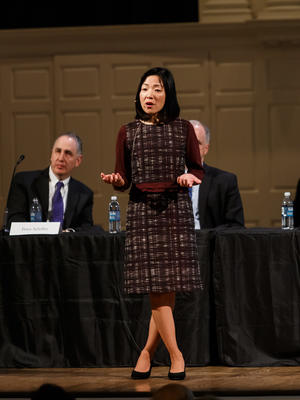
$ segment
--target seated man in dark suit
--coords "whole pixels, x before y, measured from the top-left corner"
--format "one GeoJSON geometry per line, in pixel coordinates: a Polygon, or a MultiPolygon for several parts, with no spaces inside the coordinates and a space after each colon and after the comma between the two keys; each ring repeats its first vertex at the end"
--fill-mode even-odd
{"type": "Polygon", "coordinates": [[[93,224],[92,212],[93,204],[93,193],[87,186],[70,176],[73,169],[79,166],[82,161],[82,141],[78,136],[71,132],[67,132],[59,136],[56,140],[53,146],[51,155],[50,166],[44,170],[20,172],[15,175],[8,200],[8,226],[14,221],[19,222],[26,221],[30,221],[30,208],[34,197],[37,197],[42,207],[42,221],[61,221],[63,231],[85,230],[90,228],[93,224]],[[54,193],[57,198],[59,206],[59,217],[54,216],[57,208],[53,201],[54,193]]]}
{"type": "Polygon", "coordinates": [[[300,227],[300,178],[297,185],[297,188],[294,203],[294,226],[296,227],[300,227]]]}
{"type": "Polygon", "coordinates": [[[201,124],[199,121],[191,120],[199,144],[199,148],[205,173],[201,184],[192,187],[192,199],[195,224],[195,229],[202,229],[222,227],[230,227],[235,226],[240,227],[244,227],[244,213],[236,175],[207,165],[204,161],[204,159],[209,150],[210,134],[208,128],[201,124]]]}

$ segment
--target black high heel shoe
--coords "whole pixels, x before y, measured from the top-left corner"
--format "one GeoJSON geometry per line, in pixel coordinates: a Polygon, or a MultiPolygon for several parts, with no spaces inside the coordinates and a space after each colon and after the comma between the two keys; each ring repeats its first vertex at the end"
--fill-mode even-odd
{"type": "Polygon", "coordinates": [[[151,365],[149,370],[146,372],[140,372],[133,370],[131,376],[132,379],[147,379],[149,378],[151,373],[152,365],[151,365]]]}
{"type": "Polygon", "coordinates": [[[171,380],[184,380],[186,376],[185,372],[185,368],[184,371],[175,373],[170,372],[170,369],[168,373],[168,378],[171,380]]]}

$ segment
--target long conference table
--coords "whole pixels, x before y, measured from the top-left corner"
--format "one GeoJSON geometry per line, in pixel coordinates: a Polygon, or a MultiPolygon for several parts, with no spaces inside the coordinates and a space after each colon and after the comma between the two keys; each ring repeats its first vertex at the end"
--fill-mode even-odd
{"type": "MultiPolygon", "coordinates": [[[[125,233],[113,234],[95,231],[87,233],[69,233],[54,235],[0,236],[0,367],[10,368],[35,367],[110,367],[133,366],[146,339],[150,312],[148,295],[124,295],[122,291],[125,233]]],[[[268,228],[252,228],[248,229],[202,230],[197,233],[197,242],[204,289],[188,293],[178,293],[174,312],[178,342],[188,366],[218,365],[239,366],[257,366],[300,365],[300,230],[287,231],[268,228]]],[[[153,361],[159,366],[170,363],[164,345],[160,344],[153,361]]]]}

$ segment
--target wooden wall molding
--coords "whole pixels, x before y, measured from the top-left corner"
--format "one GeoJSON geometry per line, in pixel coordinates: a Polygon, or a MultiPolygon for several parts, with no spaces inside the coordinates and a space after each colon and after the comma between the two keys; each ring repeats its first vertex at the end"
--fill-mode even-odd
{"type": "Polygon", "coordinates": [[[253,16],[248,0],[207,0],[203,7],[202,17],[200,22],[205,23],[214,23],[239,22],[243,22],[247,21],[252,20],[253,16]]]}
{"type": "Polygon", "coordinates": [[[0,30],[0,58],[13,58],[47,56],[51,57],[58,54],[124,53],[126,52],[135,53],[143,52],[143,53],[176,51],[183,52],[187,49],[202,48],[232,46],[232,39],[236,45],[259,45],[265,38],[285,40],[300,38],[300,26],[299,21],[293,20],[287,21],[253,20],[246,23],[226,23],[202,24],[194,23],[123,26],[52,28],[13,30],[0,30]]]}
{"type": "Polygon", "coordinates": [[[266,4],[262,10],[258,13],[257,18],[261,20],[282,20],[286,19],[299,20],[300,18],[300,0],[266,0],[266,4]]]}

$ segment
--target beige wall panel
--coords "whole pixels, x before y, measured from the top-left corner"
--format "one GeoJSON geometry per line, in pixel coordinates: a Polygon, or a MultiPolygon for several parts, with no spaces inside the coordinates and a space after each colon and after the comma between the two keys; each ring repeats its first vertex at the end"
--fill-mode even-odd
{"type": "MultiPolygon", "coordinates": [[[[233,139],[232,130],[235,130],[235,134],[242,135],[248,134],[251,136],[246,143],[251,143],[253,139],[253,121],[249,116],[248,110],[253,109],[255,88],[254,69],[254,55],[252,51],[246,52],[238,47],[235,51],[213,52],[211,58],[211,102],[212,122],[210,127],[212,135],[211,138],[211,146],[208,159],[220,168],[225,168],[221,155],[222,146],[219,146],[219,139],[221,139],[221,133],[232,140],[233,139]],[[234,123],[227,122],[226,133],[224,133],[225,128],[220,123],[218,115],[221,109],[226,110],[226,114],[222,113],[222,117],[234,115],[236,120],[240,107],[242,111],[241,117],[247,113],[248,115],[243,125],[243,120],[239,120],[238,129],[234,128],[234,123]],[[251,123],[249,127],[245,126],[245,123],[251,123]]],[[[247,173],[240,170],[241,165],[238,162],[231,165],[231,170],[239,175],[240,172],[247,175],[247,173]]],[[[233,149],[236,144],[228,142],[227,147],[231,145],[233,149]]],[[[249,186],[249,182],[245,182],[245,187],[249,186]]]]}
{"type": "Polygon", "coordinates": [[[49,146],[52,141],[53,133],[53,75],[52,64],[48,58],[42,59],[39,57],[25,59],[16,57],[11,60],[1,60],[1,85],[2,99],[1,106],[2,116],[0,137],[1,149],[1,166],[2,176],[1,193],[6,202],[9,185],[14,166],[20,154],[25,154],[26,158],[18,167],[17,171],[44,168],[49,162],[49,146]]]}
{"type": "Polygon", "coordinates": [[[34,169],[41,169],[47,166],[49,162],[50,153],[49,151],[51,143],[50,138],[50,115],[46,114],[30,114],[16,113],[14,116],[14,144],[15,142],[14,150],[15,160],[17,160],[20,154],[24,154],[26,157],[22,163],[22,167],[27,170],[34,169]]]}
{"type": "Polygon", "coordinates": [[[71,55],[65,56],[63,55],[54,57],[55,65],[55,73],[56,95],[57,100],[61,101],[65,99],[70,100],[82,99],[85,101],[89,99],[96,100],[100,98],[101,94],[101,56],[93,55],[71,55]]]}
{"type": "Polygon", "coordinates": [[[176,89],[180,106],[196,104],[199,105],[208,105],[209,85],[209,68],[207,59],[208,55],[207,53],[203,54],[196,54],[192,55],[187,55],[186,58],[178,58],[177,61],[174,57],[174,61],[164,62],[164,66],[171,71],[174,77],[176,85],[176,89]]]}
{"type": "Polygon", "coordinates": [[[211,145],[207,161],[220,168],[235,173],[237,177],[244,207],[246,226],[253,226],[259,225],[261,216],[255,211],[259,190],[257,184],[257,176],[259,172],[256,167],[257,158],[256,136],[256,118],[255,95],[256,89],[255,70],[255,55],[253,51],[246,52],[242,49],[237,48],[233,51],[223,51],[213,52],[211,64],[211,82],[212,86],[211,101],[212,122],[211,127],[211,145]]]}
{"type": "Polygon", "coordinates": [[[216,76],[215,89],[220,92],[232,92],[249,91],[253,90],[253,66],[252,62],[228,62],[222,62],[216,65],[218,72],[216,76]]]}
{"type": "Polygon", "coordinates": [[[260,216],[254,212],[252,213],[248,210],[255,210],[257,201],[256,172],[255,164],[256,160],[253,120],[253,111],[252,107],[242,107],[244,108],[234,107],[230,108],[224,107],[220,107],[217,112],[216,128],[217,134],[212,145],[216,148],[218,163],[221,169],[235,173],[237,177],[243,203],[245,213],[245,217],[247,226],[255,226],[259,225],[259,220],[260,216]]]}
{"type": "Polygon", "coordinates": [[[49,100],[50,93],[49,70],[47,69],[36,69],[28,67],[27,69],[21,68],[14,68],[12,72],[13,82],[13,100],[25,100],[23,99],[32,100],[41,100],[45,99],[49,100]]]}
{"type": "Polygon", "coordinates": [[[279,53],[273,50],[266,55],[265,63],[267,82],[267,118],[270,146],[270,162],[272,189],[273,194],[281,198],[283,191],[288,190],[294,195],[297,182],[300,176],[300,160],[299,153],[300,149],[299,130],[300,86],[299,72],[300,64],[300,60],[298,52],[289,49],[284,52],[284,57],[279,57],[279,53]]]}
{"type": "Polygon", "coordinates": [[[266,65],[267,89],[271,89],[296,90],[300,90],[300,76],[299,72],[300,66],[300,58],[294,56],[297,54],[290,54],[289,56],[285,54],[283,57],[279,58],[276,57],[267,61],[266,65]]]}
{"type": "Polygon", "coordinates": [[[253,109],[250,107],[245,108],[235,107],[230,108],[220,107],[217,111],[217,134],[215,138],[215,144],[219,165],[222,165],[222,169],[236,173],[238,175],[240,182],[240,189],[254,190],[255,186],[255,179],[253,167],[255,160],[255,153],[253,131],[253,109]]]}
{"type": "Polygon", "coordinates": [[[103,87],[102,64],[101,66],[102,57],[94,55],[87,56],[85,55],[70,55],[68,56],[57,56],[54,58],[55,84],[55,102],[57,125],[58,130],[63,129],[63,121],[61,111],[78,109],[78,111],[96,109],[100,110],[102,105],[102,96],[103,87]]]}
{"type": "Polygon", "coordinates": [[[185,60],[180,63],[165,63],[165,66],[172,71],[175,79],[177,93],[179,96],[182,95],[194,94],[202,96],[207,95],[208,82],[207,81],[207,66],[204,59],[202,64],[197,62],[197,64],[192,61],[189,64],[189,60],[185,60]]]}
{"type": "Polygon", "coordinates": [[[86,98],[99,99],[101,91],[100,84],[100,66],[94,66],[96,67],[90,66],[91,67],[85,66],[87,67],[64,67],[62,71],[62,83],[61,94],[62,98],[86,98]]]}
{"type": "Polygon", "coordinates": [[[300,66],[300,60],[298,52],[290,48],[286,48],[283,54],[279,49],[269,49],[265,53],[265,74],[266,88],[265,103],[266,129],[268,141],[268,151],[265,156],[268,160],[268,168],[267,185],[269,189],[269,203],[268,212],[271,226],[280,226],[280,207],[284,191],[291,191],[294,198],[297,183],[300,176],[300,159],[299,155],[300,147],[299,129],[300,123],[300,83],[298,71],[300,66]]]}
{"type": "Polygon", "coordinates": [[[299,138],[300,116],[300,103],[298,106],[294,105],[274,105],[270,107],[270,120],[269,124],[270,128],[269,132],[270,138],[270,150],[271,158],[270,162],[272,189],[278,189],[281,193],[288,190],[293,191],[300,175],[300,153],[299,138]]]}
{"type": "Polygon", "coordinates": [[[44,164],[49,162],[49,149],[53,136],[53,71],[51,61],[37,58],[36,59],[16,60],[9,62],[5,65],[5,77],[6,83],[5,92],[5,112],[9,127],[11,141],[9,146],[12,150],[12,168],[22,148],[27,148],[26,160],[20,165],[19,169],[36,168],[40,168],[40,162],[44,164]],[[36,159],[32,163],[28,164],[28,156],[33,158],[37,155],[36,159]]]}

